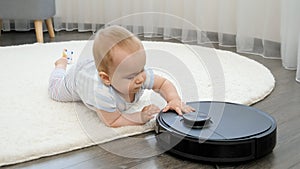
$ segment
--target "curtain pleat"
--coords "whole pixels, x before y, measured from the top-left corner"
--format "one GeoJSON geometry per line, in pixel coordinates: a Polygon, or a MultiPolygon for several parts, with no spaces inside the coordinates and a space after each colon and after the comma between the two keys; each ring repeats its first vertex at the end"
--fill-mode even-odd
{"type": "Polygon", "coordinates": [[[282,21],[281,28],[281,55],[283,67],[287,69],[293,70],[297,70],[296,75],[296,79],[299,83],[300,81],[300,10],[299,12],[300,1],[298,0],[286,0],[281,2],[282,11],[281,20],[282,21]]]}

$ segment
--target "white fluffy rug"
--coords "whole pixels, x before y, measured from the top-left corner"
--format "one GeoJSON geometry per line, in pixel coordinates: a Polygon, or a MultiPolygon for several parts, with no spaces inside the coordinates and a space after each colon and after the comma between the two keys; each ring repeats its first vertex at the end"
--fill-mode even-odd
{"type": "MultiPolygon", "coordinates": [[[[47,96],[47,88],[49,75],[54,66],[54,62],[61,54],[63,49],[67,48],[74,51],[75,55],[79,55],[88,43],[87,41],[71,41],[58,43],[38,44],[4,47],[0,47],[0,93],[1,104],[0,109],[0,166],[17,163],[52,155],[110,141],[116,139],[153,130],[153,121],[143,126],[134,126],[109,129],[100,122],[95,114],[80,103],[61,103],[53,101],[47,96]],[[91,138],[91,131],[102,132],[95,138],[91,138]]],[[[173,78],[182,95],[186,101],[199,100],[221,100],[249,105],[262,99],[270,93],[274,87],[275,83],[273,76],[267,68],[256,62],[234,53],[195,46],[187,46],[179,44],[156,42],[143,42],[148,54],[148,67],[160,66],[172,69],[168,72],[156,70],[157,72],[173,78]]],[[[146,93],[145,100],[149,102],[148,98],[153,95],[146,93]]]]}

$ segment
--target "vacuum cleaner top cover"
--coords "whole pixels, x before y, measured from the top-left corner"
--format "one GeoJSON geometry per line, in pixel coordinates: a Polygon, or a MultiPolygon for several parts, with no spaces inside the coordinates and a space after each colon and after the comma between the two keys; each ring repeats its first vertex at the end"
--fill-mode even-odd
{"type": "Polygon", "coordinates": [[[196,139],[211,139],[209,140],[238,139],[245,138],[257,135],[271,128],[272,124],[272,119],[268,118],[264,113],[250,107],[245,108],[244,106],[233,104],[226,104],[218,103],[214,103],[214,105],[208,104],[201,104],[201,112],[197,111],[192,113],[185,114],[182,116],[178,116],[176,112],[171,111],[168,113],[161,113],[159,120],[171,130],[181,135],[190,137],[196,139]],[[253,113],[254,109],[257,113],[253,113]],[[223,111],[219,110],[223,109],[223,111]]]}

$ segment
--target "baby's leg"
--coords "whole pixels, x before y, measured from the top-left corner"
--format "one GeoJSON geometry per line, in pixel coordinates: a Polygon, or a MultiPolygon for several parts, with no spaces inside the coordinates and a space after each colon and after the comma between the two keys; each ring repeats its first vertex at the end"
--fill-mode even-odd
{"type": "Polygon", "coordinates": [[[74,69],[73,67],[68,70],[68,73],[64,68],[58,67],[56,67],[53,71],[50,76],[49,83],[48,91],[49,95],[53,100],[66,102],[71,101],[79,101],[80,99],[76,93],[75,91],[74,84],[75,83],[74,78],[74,69]]]}

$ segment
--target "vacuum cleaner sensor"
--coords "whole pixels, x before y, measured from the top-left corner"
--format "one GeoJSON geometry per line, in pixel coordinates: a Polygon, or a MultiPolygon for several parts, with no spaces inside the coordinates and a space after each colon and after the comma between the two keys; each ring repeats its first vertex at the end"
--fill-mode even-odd
{"type": "Polygon", "coordinates": [[[156,120],[157,125],[155,131],[157,135],[156,138],[159,146],[165,150],[175,155],[195,160],[224,163],[229,162],[242,162],[259,158],[271,152],[275,146],[276,142],[276,131],[277,127],[276,122],[270,115],[255,108],[243,105],[225,102],[205,101],[207,102],[189,102],[187,104],[195,108],[196,112],[187,113],[180,117],[175,111],[161,112],[159,113],[156,120]]]}
{"type": "Polygon", "coordinates": [[[202,128],[208,125],[210,121],[210,117],[203,113],[197,112],[198,111],[189,113],[183,115],[183,122],[187,127],[192,128],[202,128]]]}

